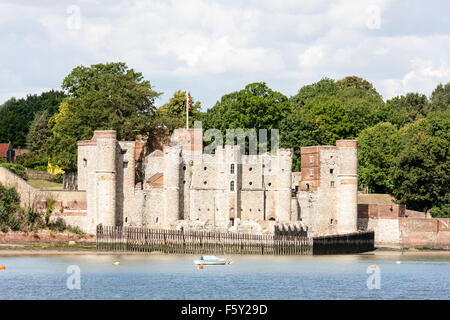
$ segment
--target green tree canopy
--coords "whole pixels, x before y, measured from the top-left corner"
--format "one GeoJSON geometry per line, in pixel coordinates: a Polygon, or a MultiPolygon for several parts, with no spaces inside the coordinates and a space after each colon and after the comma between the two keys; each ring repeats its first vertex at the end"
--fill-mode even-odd
{"type": "Polygon", "coordinates": [[[155,99],[161,94],[152,89],[150,82],[144,79],[142,74],[127,67],[123,62],[91,65],[90,67],[78,66],[63,81],[62,88],[70,95],[59,105],[59,112],[50,119],[49,123],[52,133],[52,137],[49,141],[48,151],[53,165],[57,165],[64,170],[76,169],[77,141],[91,138],[94,130],[105,130],[109,129],[116,130],[118,139],[124,139],[133,140],[137,134],[145,134],[152,130],[154,113],[156,109],[154,105],[155,99]]]}
{"type": "Polygon", "coordinates": [[[354,139],[364,129],[373,125],[377,122],[377,116],[378,111],[384,103],[382,98],[369,82],[356,76],[351,76],[338,81],[326,78],[312,84],[302,87],[296,95],[290,98],[292,106],[292,112],[281,122],[280,133],[282,147],[294,147],[294,170],[300,170],[300,148],[309,145],[334,145],[337,139],[354,139]]]}
{"type": "Polygon", "coordinates": [[[450,82],[449,82],[444,85],[443,84],[439,84],[432,93],[431,98],[431,108],[433,111],[437,111],[441,110],[442,111],[447,110],[450,106],[450,82]]]}
{"type": "MultiPolygon", "coordinates": [[[[269,131],[267,137],[270,141],[270,129],[279,129],[280,122],[290,111],[290,104],[288,98],[279,92],[272,90],[263,82],[249,84],[242,90],[230,93],[223,96],[212,108],[208,109],[204,117],[204,129],[214,128],[220,130],[225,137],[227,129],[265,129],[269,131]]],[[[270,145],[267,145],[268,149],[270,149],[270,145]]]]}
{"type": "Polygon", "coordinates": [[[393,189],[392,174],[392,169],[394,165],[394,158],[397,152],[398,147],[397,134],[397,130],[395,126],[390,123],[383,122],[377,124],[362,131],[358,138],[358,150],[359,166],[358,170],[359,182],[360,187],[365,186],[369,187],[369,192],[382,193],[392,193],[393,189]]]}
{"type": "Polygon", "coordinates": [[[409,93],[404,96],[395,97],[387,101],[385,105],[380,109],[379,115],[380,119],[384,121],[389,122],[397,126],[398,128],[415,121],[426,116],[430,109],[430,105],[428,100],[426,96],[422,94],[414,93],[409,93]]]}
{"type": "Polygon", "coordinates": [[[421,211],[430,210],[434,216],[449,216],[450,209],[450,110],[429,113],[427,117],[411,123],[400,129],[398,136],[401,146],[394,162],[393,173],[393,196],[409,208],[421,211]]]}
{"type": "Polygon", "coordinates": [[[41,93],[40,95],[29,95],[24,99],[11,98],[0,106],[0,142],[6,142],[11,141],[15,147],[20,146],[24,147],[26,144],[26,139],[30,125],[37,113],[45,111],[50,115],[52,115],[57,112],[59,104],[65,96],[64,92],[51,90],[51,91],[41,93]]]}
{"type": "MultiPolygon", "coordinates": [[[[167,127],[171,133],[175,129],[180,128],[184,128],[186,125],[186,105],[187,101],[186,96],[186,91],[177,90],[173,95],[168,102],[163,105],[157,109],[156,116],[156,123],[163,126],[167,127]]],[[[189,127],[192,128],[195,120],[201,120],[202,113],[201,112],[201,105],[199,101],[195,101],[192,96],[188,92],[189,98],[189,127]]]]}

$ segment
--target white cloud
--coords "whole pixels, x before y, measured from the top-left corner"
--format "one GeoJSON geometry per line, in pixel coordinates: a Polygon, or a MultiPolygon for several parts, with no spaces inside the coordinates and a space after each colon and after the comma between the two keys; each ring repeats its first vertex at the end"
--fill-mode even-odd
{"type": "Polygon", "coordinates": [[[442,82],[444,83],[448,82],[450,78],[450,68],[447,62],[443,61],[442,60],[438,66],[434,66],[431,60],[423,60],[419,58],[415,58],[410,61],[412,69],[400,78],[383,80],[382,84],[389,98],[401,94],[405,94],[409,92],[430,93],[437,86],[435,85],[442,82]]]}
{"type": "MultiPolygon", "coordinates": [[[[33,1],[23,0],[0,3],[0,75],[1,103],[10,95],[30,91],[34,88],[59,88],[63,79],[75,66],[111,61],[125,61],[130,66],[143,73],[159,91],[166,92],[161,100],[167,100],[176,89],[190,88],[196,99],[202,101],[204,106],[210,107],[224,94],[241,88],[249,82],[263,81],[287,95],[293,94],[302,86],[319,80],[324,76],[338,78],[354,74],[369,80],[386,98],[412,89],[428,94],[438,82],[447,82],[450,46],[450,24],[444,21],[436,28],[432,22],[444,14],[446,2],[442,1],[439,6],[433,7],[419,19],[413,15],[410,22],[404,14],[409,5],[386,0],[373,0],[368,3],[355,0],[286,1],[268,0],[241,2],[233,0],[225,2],[205,0],[181,1],[130,1],[120,0],[113,2],[102,0],[77,2],[80,12],[80,29],[67,27],[72,13],[67,11],[73,1],[58,2],[44,1],[38,6],[33,1]],[[406,31],[401,31],[396,21],[409,25],[406,31]]],[[[416,4],[427,8],[431,4],[424,3],[416,4]]]]}
{"type": "Polygon", "coordinates": [[[325,56],[325,49],[321,46],[312,46],[304,51],[303,53],[299,55],[298,59],[298,63],[299,67],[309,68],[318,66],[324,60],[325,56]]]}

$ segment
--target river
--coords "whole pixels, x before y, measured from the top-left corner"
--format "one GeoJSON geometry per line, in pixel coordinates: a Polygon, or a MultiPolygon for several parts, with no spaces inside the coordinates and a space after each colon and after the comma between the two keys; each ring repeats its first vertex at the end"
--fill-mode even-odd
{"type": "Polygon", "coordinates": [[[0,271],[0,291],[4,299],[257,299],[439,299],[450,299],[450,255],[429,254],[401,255],[401,253],[353,255],[318,256],[235,256],[229,257],[234,263],[223,266],[205,266],[202,270],[193,264],[193,260],[199,257],[187,255],[96,255],[89,254],[79,255],[72,254],[7,256],[0,253],[0,265],[4,265],[6,269],[0,271]],[[119,261],[120,265],[113,265],[113,261],[119,261]]]}

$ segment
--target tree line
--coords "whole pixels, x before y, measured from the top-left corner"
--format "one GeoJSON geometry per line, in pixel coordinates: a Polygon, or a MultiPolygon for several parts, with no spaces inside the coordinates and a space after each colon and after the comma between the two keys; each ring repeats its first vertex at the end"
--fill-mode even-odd
{"type": "MultiPolygon", "coordinates": [[[[300,147],[314,145],[334,145],[337,139],[357,139],[359,143],[359,186],[367,188],[371,192],[392,194],[399,202],[414,210],[429,211],[435,217],[450,217],[449,166],[450,83],[440,84],[435,88],[430,97],[420,93],[410,93],[384,101],[372,84],[366,80],[355,76],[349,76],[339,80],[324,78],[317,82],[303,86],[294,96],[289,97],[268,87],[264,82],[250,83],[241,90],[225,94],[215,105],[203,112],[201,104],[190,95],[189,119],[191,127],[196,120],[202,121],[204,129],[215,128],[225,133],[226,129],[252,128],[259,129],[279,129],[281,147],[294,148],[294,170],[300,170],[300,147]]],[[[133,140],[137,134],[147,134],[151,140],[160,129],[172,130],[185,126],[186,110],[186,92],[180,90],[175,92],[168,102],[156,109],[155,102],[160,95],[142,75],[121,62],[76,67],[63,81],[61,91],[51,91],[21,99],[12,98],[0,106],[0,141],[10,141],[16,146],[26,146],[34,152],[30,157],[40,158],[47,157],[50,164],[67,171],[76,169],[77,151],[77,141],[91,139],[94,130],[115,129],[119,139],[133,140]]]]}

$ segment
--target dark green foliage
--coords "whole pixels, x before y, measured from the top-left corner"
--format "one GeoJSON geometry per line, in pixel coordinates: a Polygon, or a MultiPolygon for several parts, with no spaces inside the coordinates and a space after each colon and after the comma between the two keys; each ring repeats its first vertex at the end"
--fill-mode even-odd
{"type": "Polygon", "coordinates": [[[378,193],[392,193],[394,187],[392,179],[392,169],[395,163],[394,158],[398,151],[399,144],[397,138],[397,130],[394,124],[383,122],[362,131],[358,138],[358,150],[359,166],[358,170],[359,186],[362,187],[368,186],[369,192],[378,193]]]}
{"type": "Polygon", "coordinates": [[[428,100],[426,96],[421,94],[415,93],[409,93],[404,96],[395,97],[387,101],[385,105],[381,109],[378,114],[380,119],[383,121],[389,122],[397,126],[398,128],[415,121],[426,116],[430,109],[430,105],[428,100]]]}
{"type": "Polygon", "coordinates": [[[227,129],[267,129],[269,142],[270,140],[270,129],[279,129],[280,121],[290,112],[291,108],[287,97],[280,93],[272,90],[263,82],[249,84],[242,90],[230,93],[223,96],[212,108],[208,109],[204,117],[204,129],[214,128],[221,131],[225,142],[227,129]]]}
{"type": "MultiPolygon", "coordinates": [[[[48,157],[46,156],[39,156],[37,153],[33,152],[29,152],[24,154],[17,157],[16,156],[15,164],[17,164],[21,165],[26,168],[34,169],[39,170],[38,168],[43,169],[43,167],[47,168],[48,161],[48,157]]],[[[46,169],[42,170],[39,171],[45,171],[46,169]]]]}
{"type": "Polygon", "coordinates": [[[26,139],[30,125],[37,113],[47,111],[48,115],[53,115],[58,110],[58,106],[65,95],[60,91],[52,91],[54,90],[37,95],[29,95],[24,99],[11,98],[0,106],[0,142],[6,142],[11,141],[14,147],[26,145],[26,139]]]}
{"type": "MultiPolygon", "coordinates": [[[[157,126],[163,126],[167,128],[170,133],[175,129],[180,128],[184,128],[186,125],[186,105],[187,101],[186,96],[186,92],[178,90],[174,94],[172,98],[165,104],[158,108],[155,121],[157,126]]],[[[194,127],[194,121],[201,120],[202,113],[201,112],[201,105],[199,101],[195,101],[189,93],[189,127],[192,128],[194,127]]]]}
{"type": "Polygon", "coordinates": [[[144,79],[141,73],[128,68],[125,63],[108,63],[93,65],[89,67],[80,66],[75,68],[63,81],[62,87],[69,95],[60,105],[58,113],[50,119],[49,124],[53,135],[48,141],[48,152],[52,164],[58,166],[64,170],[76,169],[77,141],[91,139],[94,130],[116,130],[118,139],[134,140],[136,135],[149,133],[153,128],[153,117],[155,110],[154,101],[160,94],[152,89],[150,82],[144,79]]]}
{"type": "Polygon", "coordinates": [[[281,146],[294,148],[294,170],[300,170],[300,147],[315,145],[334,145],[337,139],[355,139],[362,130],[376,124],[378,111],[384,103],[381,97],[369,82],[363,79],[353,76],[337,81],[326,78],[316,83],[302,87],[296,95],[290,98],[292,106],[292,112],[280,123],[281,146]]]}
{"type": "Polygon", "coordinates": [[[450,211],[444,212],[449,208],[450,198],[450,110],[433,112],[426,117],[406,126],[399,131],[397,138],[401,145],[395,160],[392,175],[394,186],[392,194],[402,203],[406,204],[408,208],[421,211],[430,210],[434,215],[450,217],[450,211]]]}
{"type": "Polygon", "coordinates": [[[17,175],[21,178],[24,179],[26,179],[26,171],[25,167],[19,164],[13,163],[1,163],[0,165],[16,174],[17,175]]]}

